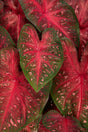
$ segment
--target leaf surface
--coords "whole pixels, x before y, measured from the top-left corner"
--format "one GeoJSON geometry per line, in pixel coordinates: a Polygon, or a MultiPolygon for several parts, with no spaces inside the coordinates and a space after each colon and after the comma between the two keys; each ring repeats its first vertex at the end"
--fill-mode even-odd
{"type": "Polygon", "coordinates": [[[32,25],[26,24],[22,29],[20,36],[19,42],[18,43],[18,47],[20,55],[20,63],[24,73],[27,79],[37,93],[45,84],[46,84],[56,75],[62,64],[63,60],[63,54],[62,47],[58,39],[56,32],[52,29],[47,29],[42,33],[42,37],[40,41],[38,35],[36,31],[32,25]]]}
{"type": "Polygon", "coordinates": [[[63,35],[73,41],[75,41],[75,45],[76,43],[78,46],[79,40],[78,42],[79,38],[79,29],[78,22],[75,15],[73,11],[69,5],[63,3],[63,5],[60,1],[60,0],[56,1],[58,0],[19,0],[20,3],[28,20],[32,22],[32,24],[34,24],[38,29],[42,31],[47,28],[51,27],[55,28],[58,32],[59,37],[62,37],[63,35]]]}
{"type": "Polygon", "coordinates": [[[72,115],[79,119],[85,128],[88,128],[88,94],[88,46],[86,49],[82,58],[80,64],[77,59],[77,53],[75,48],[71,42],[67,40],[63,42],[64,56],[64,62],[60,70],[57,75],[54,79],[53,89],[52,90],[51,94],[54,101],[56,105],[61,112],[66,115],[72,115]]]}
{"type": "Polygon", "coordinates": [[[12,39],[6,29],[1,26],[0,27],[0,49],[10,46],[15,46],[15,45],[12,39]]]}
{"type": "Polygon", "coordinates": [[[64,117],[61,115],[59,115],[61,114],[56,111],[52,110],[50,111],[44,115],[43,119],[43,123],[46,128],[50,130],[50,132],[80,132],[80,129],[76,121],[72,118],[68,116],[69,117],[64,117]]]}
{"type": "Polygon", "coordinates": [[[33,121],[34,120],[38,117],[39,113],[41,113],[48,99],[51,83],[47,84],[44,88],[41,89],[39,93],[36,94],[36,93],[30,85],[25,78],[24,74],[20,71],[19,73],[19,58],[17,50],[12,48],[5,48],[0,51],[0,131],[3,132],[9,132],[11,131],[18,132],[19,128],[22,128],[26,122],[26,125],[33,121]]]}

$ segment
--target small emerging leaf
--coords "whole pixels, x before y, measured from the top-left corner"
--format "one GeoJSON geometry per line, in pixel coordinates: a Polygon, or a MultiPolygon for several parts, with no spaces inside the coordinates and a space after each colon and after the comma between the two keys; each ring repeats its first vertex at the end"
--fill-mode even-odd
{"type": "Polygon", "coordinates": [[[18,47],[20,55],[20,63],[24,73],[27,79],[37,93],[45,84],[46,84],[56,75],[62,64],[63,60],[63,56],[62,47],[58,39],[56,32],[52,29],[47,29],[42,33],[42,37],[40,41],[37,32],[32,25],[26,24],[22,29],[21,31],[20,38],[18,42],[18,47]]]}

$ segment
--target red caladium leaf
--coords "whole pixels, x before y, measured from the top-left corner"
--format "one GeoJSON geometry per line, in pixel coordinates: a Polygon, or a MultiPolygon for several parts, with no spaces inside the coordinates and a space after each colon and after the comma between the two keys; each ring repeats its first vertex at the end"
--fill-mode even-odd
{"type": "Polygon", "coordinates": [[[63,54],[62,47],[58,39],[56,32],[52,29],[47,29],[42,33],[42,37],[41,40],[39,40],[37,32],[32,25],[28,24],[27,24],[22,28],[20,36],[18,43],[18,47],[20,55],[20,63],[24,73],[27,79],[37,93],[45,84],[46,84],[56,75],[62,64],[63,60],[63,54]]]}
{"type": "Polygon", "coordinates": [[[36,94],[36,93],[30,85],[25,78],[24,74],[23,74],[21,70],[19,73],[19,58],[17,50],[10,47],[11,48],[5,48],[0,51],[0,131],[3,132],[13,132],[11,131],[17,132],[18,130],[18,128],[23,127],[23,126],[26,122],[26,125],[33,121],[34,120],[38,117],[39,113],[41,113],[48,99],[50,87],[51,87],[51,83],[47,84],[47,86],[46,86],[40,90],[40,92],[36,94]]]}
{"type": "Polygon", "coordinates": [[[88,45],[87,47],[82,58],[80,64],[77,59],[77,53],[75,48],[70,41],[66,40],[64,42],[63,40],[64,57],[64,62],[62,66],[60,71],[58,73],[54,80],[53,88],[51,93],[52,95],[52,97],[56,105],[63,114],[67,114],[69,115],[73,114],[75,116],[80,120],[84,127],[88,128],[88,45]]]}
{"type": "Polygon", "coordinates": [[[74,119],[68,116],[69,117],[63,117],[59,112],[52,110],[50,111],[44,115],[43,120],[43,122],[44,126],[52,132],[80,132],[80,124],[79,126],[77,120],[74,119]]]}
{"type": "Polygon", "coordinates": [[[80,51],[79,56],[81,56],[85,47],[87,42],[88,42],[88,0],[73,0],[75,1],[69,0],[63,0],[65,1],[70,5],[72,6],[75,12],[78,19],[80,31],[80,46],[79,53],[80,51]]]}
{"type": "Polygon", "coordinates": [[[0,49],[10,46],[15,46],[15,45],[12,39],[6,29],[0,26],[0,49]]]}
{"type": "Polygon", "coordinates": [[[4,0],[4,7],[5,5],[4,10],[0,18],[0,22],[1,26],[4,26],[8,31],[11,35],[14,41],[17,42],[17,41],[19,37],[20,31],[22,27],[26,22],[25,16],[22,9],[21,8],[20,4],[19,4],[18,0],[13,1],[15,0],[4,0]]]}
{"type": "Polygon", "coordinates": [[[60,1],[60,0],[56,1],[58,0],[19,0],[19,2],[20,2],[26,16],[29,21],[35,25],[38,29],[43,30],[50,27],[50,28],[52,27],[56,29],[59,33],[59,35],[61,38],[63,34],[64,35],[71,40],[74,40],[76,45],[78,45],[77,43],[79,39],[79,31],[78,31],[79,29],[78,22],[75,15],[73,11],[69,5],[63,3],[63,5],[60,1]]]}

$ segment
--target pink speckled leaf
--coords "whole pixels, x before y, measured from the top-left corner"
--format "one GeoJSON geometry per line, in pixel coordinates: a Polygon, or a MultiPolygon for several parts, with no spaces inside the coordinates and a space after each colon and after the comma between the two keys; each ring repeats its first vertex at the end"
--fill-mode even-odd
{"type": "Polygon", "coordinates": [[[58,108],[63,114],[70,115],[72,114],[80,120],[84,127],[88,128],[88,46],[86,49],[82,58],[80,64],[77,59],[77,53],[75,48],[71,42],[67,40],[65,40],[64,42],[63,40],[64,57],[64,62],[60,70],[54,80],[53,88],[51,93],[52,95],[52,97],[55,103],[58,108]]]}
{"type": "Polygon", "coordinates": [[[60,68],[62,64],[63,60],[63,54],[62,47],[59,40],[58,39],[56,32],[52,29],[47,29],[42,33],[42,37],[40,41],[37,32],[33,26],[28,24],[26,24],[22,29],[20,36],[20,38],[18,42],[18,47],[20,55],[20,63],[23,71],[27,79],[37,93],[45,84],[46,84],[56,75],[60,68]]]}
{"type": "Polygon", "coordinates": [[[19,0],[19,2],[20,2],[26,16],[28,20],[32,22],[36,27],[42,31],[46,28],[52,27],[56,29],[59,33],[58,34],[61,38],[63,35],[70,39],[71,40],[76,42],[74,43],[78,45],[79,41],[78,42],[79,38],[79,28],[77,19],[74,12],[73,12],[72,8],[68,5],[63,3],[63,5],[60,1],[60,0],[56,1],[58,0],[19,0]]]}
{"type": "Polygon", "coordinates": [[[66,117],[61,116],[63,115],[59,115],[61,114],[56,111],[52,110],[50,111],[44,115],[43,119],[43,123],[46,128],[50,130],[50,132],[80,132],[80,127],[75,119],[72,118],[68,116],[66,117]]]}
{"type": "Polygon", "coordinates": [[[0,49],[10,46],[15,46],[15,45],[12,39],[6,29],[0,26],[0,49]]]}
{"type": "Polygon", "coordinates": [[[49,96],[49,92],[51,85],[51,83],[47,84],[44,88],[41,89],[39,93],[36,94],[36,93],[27,81],[22,71],[19,71],[19,58],[17,50],[12,48],[5,48],[0,51],[0,131],[3,132],[13,132],[11,131],[17,132],[18,130],[18,128],[22,128],[26,122],[26,125],[35,120],[42,111],[47,101],[49,96]]]}

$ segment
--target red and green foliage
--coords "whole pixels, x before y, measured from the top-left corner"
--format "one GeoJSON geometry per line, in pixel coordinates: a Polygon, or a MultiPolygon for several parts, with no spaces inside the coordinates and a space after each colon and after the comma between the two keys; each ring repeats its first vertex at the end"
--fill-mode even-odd
{"type": "Polygon", "coordinates": [[[88,43],[88,10],[88,0],[78,0],[74,1],[70,0],[0,0],[0,132],[88,132],[88,43]]]}
{"type": "Polygon", "coordinates": [[[79,33],[79,29],[78,22],[74,13],[70,6],[66,5],[68,4],[63,4],[59,1],[61,0],[56,1],[58,0],[19,0],[22,6],[24,12],[28,20],[35,25],[38,29],[42,31],[47,28],[52,28],[52,27],[56,29],[58,33],[59,37],[62,37],[63,35],[72,40],[78,45],[77,42],[80,40],[78,39],[79,33]]]}
{"type": "Polygon", "coordinates": [[[19,39],[18,43],[18,47],[20,55],[20,63],[24,73],[27,79],[32,86],[35,90],[37,92],[54,77],[57,73],[61,66],[63,61],[63,57],[62,48],[57,36],[57,35],[54,30],[50,29],[47,29],[43,31],[42,36],[40,41],[37,33],[33,26],[26,24],[22,29],[19,39]]]}

